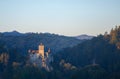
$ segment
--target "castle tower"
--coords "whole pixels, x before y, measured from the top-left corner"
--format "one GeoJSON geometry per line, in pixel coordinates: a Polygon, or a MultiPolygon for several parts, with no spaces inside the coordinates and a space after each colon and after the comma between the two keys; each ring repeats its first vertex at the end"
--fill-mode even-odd
{"type": "Polygon", "coordinates": [[[44,45],[41,43],[39,46],[38,50],[38,54],[42,56],[44,59],[44,45]]]}

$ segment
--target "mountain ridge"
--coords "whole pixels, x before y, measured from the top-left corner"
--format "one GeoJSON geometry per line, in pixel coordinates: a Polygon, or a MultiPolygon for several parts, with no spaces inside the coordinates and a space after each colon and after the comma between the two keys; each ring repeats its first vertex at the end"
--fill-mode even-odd
{"type": "Polygon", "coordinates": [[[8,47],[13,48],[19,48],[21,52],[27,52],[27,50],[32,49],[37,49],[37,46],[41,43],[42,43],[46,46],[46,50],[47,48],[51,48],[53,51],[54,52],[58,51],[64,49],[62,48],[70,47],[74,46],[82,42],[83,41],[85,40],[79,40],[73,37],[70,37],[56,34],[44,33],[34,33],[30,32],[26,33],[20,33],[16,31],[11,31],[13,32],[7,32],[1,33],[0,39],[4,41],[8,46],[8,47]],[[22,51],[23,50],[25,51],[22,51]]]}
{"type": "MultiPolygon", "coordinates": [[[[73,37],[80,40],[89,40],[93,38],[94,37],[96,36],[85,34],[83,34],[75,36],[71,36],[61,35],[53,33],[46,32],[44,33],[40,32],[40,33],[37,34],[42,34],[51,35],[49,36],[53,35],[60,36],[73,37]]],[[[0,32],[1,33],[6,36],[21,36],[30,34],[34,34],[36,32],[28,32],[24,33],[14,30],[13,31],[7,32],[0,32]]]]}
{"type": "Polygon", "coordinates": [[[22,33],[21,33],[15,30],[14,30],[10,32],[3,32],[2,34],[6,36],[20,36],[24,34],[22,33]]]}
{"type": "Polygon", "coordinates": [[[80,35],[74,37],[81,40],[90,40],[95,37],[95,36],[84,34],[82,34],[80,35]]]}

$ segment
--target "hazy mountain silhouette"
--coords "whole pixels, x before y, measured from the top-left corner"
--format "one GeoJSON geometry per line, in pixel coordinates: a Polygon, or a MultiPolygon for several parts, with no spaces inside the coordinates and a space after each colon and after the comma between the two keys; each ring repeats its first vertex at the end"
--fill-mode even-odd
{"type": "Polygon", "coordinates": [[[94,37],[96,36],[85,35],[87,34],[84,34],[76,36],[77,39],[84,40],[89,40],[93,38],[94,37]]]}
{"type": "Polygon", "coordinates": [[[18,32],[18,31],[15,30],[11,32],[3,32],[3,35],[6,36],[20,36],[24,34],[18,32]]]}
{"type": "Polygon", "coordinates": [[[20,33],[16,31],[11,31],[13,32],[7,32],[1,33],[1,37],[0,39],[4,41],[8,47],[9,46],[10,48],[14,48],[17,49],[15,48],[19,49],[23,54],[23,52],[27,52],[28,49],[37,49],[39,44],[42,43],[47,46],[44,48],[48,49],[46,48],[51,48],[53,52],[55,52],[63,49],[64,48],[68,47],[72,47],[82,42],[83,41],[85,40],[79,40],[73,37],[70,37],[56,34],[44,33],[31,33],[33,32],[25,33],[20,33]]]}

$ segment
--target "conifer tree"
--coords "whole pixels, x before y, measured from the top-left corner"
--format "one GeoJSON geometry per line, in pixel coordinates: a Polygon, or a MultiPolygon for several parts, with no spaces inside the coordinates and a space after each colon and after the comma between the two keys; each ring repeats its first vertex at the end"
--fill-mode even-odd
{"type": "Polygon", "coordinates": [[[117,38],[117,29],[114,30],[113,28],[110,33],[111,38],[110,39],[110,43],[114,44],[118,41],[117,38]]]}

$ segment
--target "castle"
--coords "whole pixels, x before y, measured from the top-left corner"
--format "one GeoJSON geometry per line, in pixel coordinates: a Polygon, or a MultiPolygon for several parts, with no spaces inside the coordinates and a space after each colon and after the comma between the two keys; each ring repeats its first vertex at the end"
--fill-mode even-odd
{"type": "Polygon", "coordinates": [[[47,52],[44,52],[44,45],[42,43],[38,46],[38,50],[29,50],[28,53],[29,51],[29,56],[30,62],[34,65],[39,67],[44,68],[49,71],[53,68],[50,66],[50,62],[54,61],[53,60],[53,58],[50,52],[50,47],[47,52]]]}

